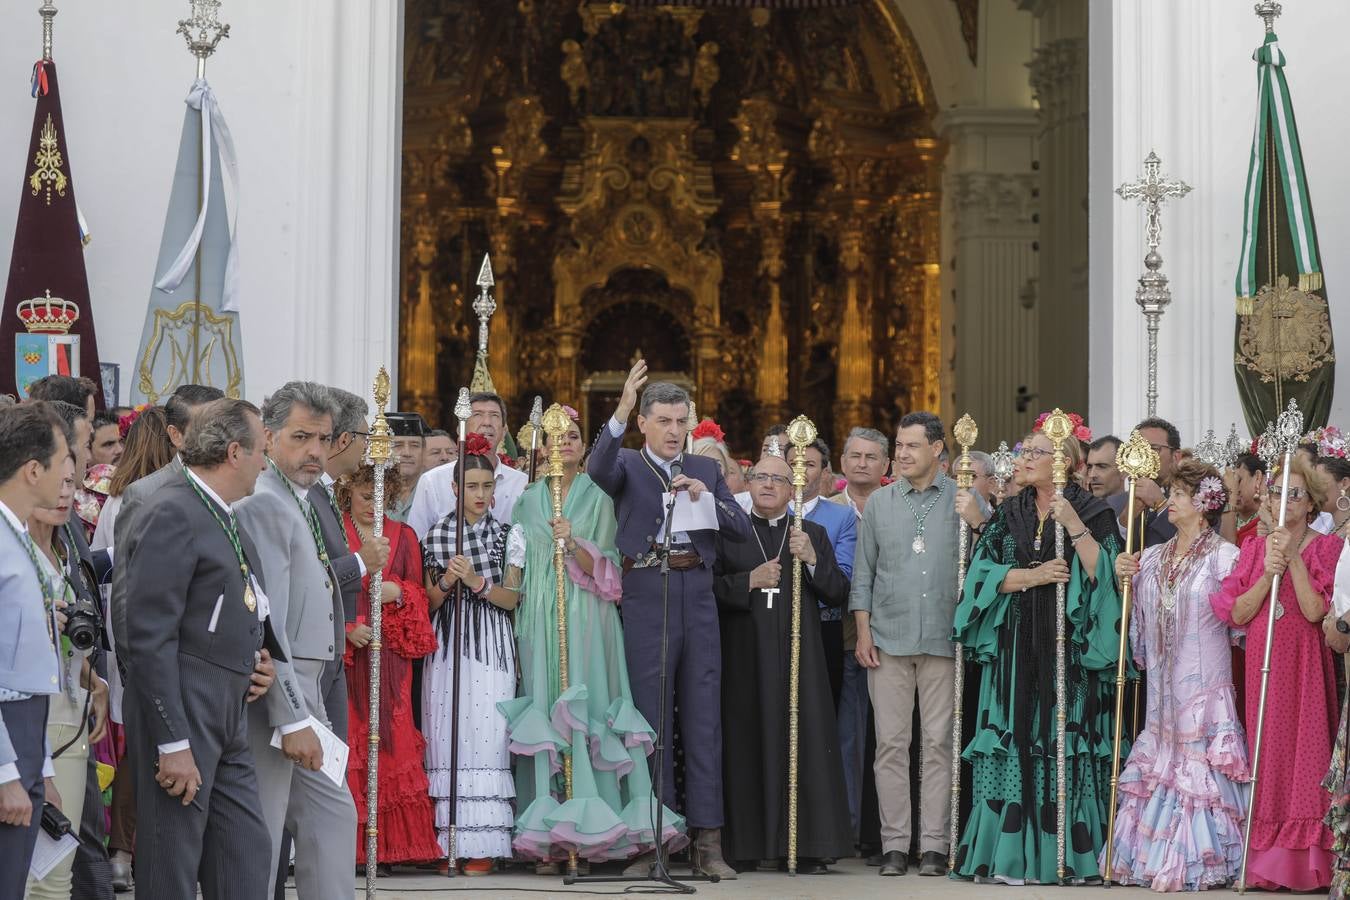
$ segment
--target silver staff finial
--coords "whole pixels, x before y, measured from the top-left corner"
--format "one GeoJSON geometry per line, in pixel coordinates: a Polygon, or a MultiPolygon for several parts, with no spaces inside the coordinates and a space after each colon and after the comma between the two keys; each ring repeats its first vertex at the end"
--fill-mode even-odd
{"type": "Polygon", "coordinates": [[[214,53],[220,41],[229,36],[230,26],[219,21],[220,0],[190,0],[191,18],[179,20],[177,33],[183,35],[190,51],[197,61],[197,75],[199,79],[204,77],[206,60],[214,53]]]}
{"type": "Polygon", "coordinates": [[[1224,468],[1230,468],[1236,464],[1239,456],[1247,449],[1239,437],[1235,422],[1231,427],[1229,435],[1224,444],[1223,452],[1224,468]]]}
{"type": "Polygon", "coordinates": [[[1194,454],[1197,460],[1221,469],[1223,449],[1218,442],[1215,431],[1211,428],[1207,430],[1203,439],[1195,447],[1194,454]]]}
{"type": "Polygon", "coordinates": [[[1256,15],[1262,19],[1264,23],[1266,33],[1273,33],[1274,29],[1274,20],[1280,16],[1282,12],[1282,5],[1274,0],[1261,0],[1261,2],[1256,3],[1254,7],[1256,15]]]}
{"type": "Polygon", "coordinates": [[[1181,180],[1172,180],[1160,175],[1162,161],[1152,150],[1144,161],[1144,174],[1141,180],[1122,184],[1115,192],[1124,200],[1138,200],[1145,208],[1147,218],[1146,239],[1151,252],[1156,252],[1161,240],[1160,210],[1167,199],[1184,197],[1192,188],[1181,180]]]}
{"type": "Polygon", "coordinates": [[[497,308],[497,304],[490,291],[495,282],[493,276],[489,255],[485,254],[476,284],[480,287],[480,294],[474,301],[472,307],[480,321],[478,351],[480,355],[486,356],[488,346],[489,324],[490,320],[497,308]]]}
{"type": "Polygon", "coordinates": [[[43,21],[43,43],[42,56],[43,60],[48,61],[52,60],[53,40],[53,20],[58,11],[54,3],[49,0],[45,0],[38,11],[43,21]]]}
{"type": "Polygon", "coordinates": [[[1296,449],[1303,433],[1303,416],[1295,400],[1291,398],[1285,411],[1281,413],[1277,421],[1275,437],[1281,452],[1288,453],[1296,449]]]}
{"type": "Polygon", "coordinates": [[[775,435],[770,437],[765,451],[766,455],[772,456],[780,458],[786,458],[778,436],[775,435]]]}
{"type": "Polygon", "coordinates": [[[470,393],[468,387],[461,387],[454,409],[454,414],[460,422],[467,422],[472,412],[470,400],[470,393]]]}
{"type": "Polygon", "coordinates": [[[541,396],[536,395],[533,401],[531,412],[529,416],[529,421],[534,428],[542,429],[542,419],[543,409],[541,396]]]}

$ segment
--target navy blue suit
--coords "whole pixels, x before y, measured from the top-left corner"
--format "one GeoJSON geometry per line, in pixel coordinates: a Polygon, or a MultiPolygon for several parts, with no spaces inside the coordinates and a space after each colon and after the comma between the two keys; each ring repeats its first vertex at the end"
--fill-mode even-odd
{"type": "MultiPolygon", "coordinates": [[[[716,559],[717,531],[690,531],[687,541],[703,560],[698,567],[670,572],[668,602],[668,670],[670,690],[665,698],[665,723],[660,722],[660,671],[662,620],[662,579],[659,566],[633,567],[623,577],[622,613],[628,670],[634,699],[640,712],[654,728],[663,728],[666,744],[663,802],[675,807],[674,759],[670,747],[675,699],[679,697],[681,730],[685,752],[686,821],[691,828],[721,828],[723,821],[721,711],[721,663],[718,613],[712,587],[712,568],[716,559]]],[[[626,564],[647,555],[656,545],[665,512],[661,496],[667,491],[666,472],[640,452],[622,448],[606,423],[590,455],[586,472],[613,499],[617,523],[616,544],[626,564]]],[[[722,538],[738,542],[750,539],[750,519],[735,501],[713,459],[685,454],[681,460],[686,475],[710,487],[722,538]]]]}

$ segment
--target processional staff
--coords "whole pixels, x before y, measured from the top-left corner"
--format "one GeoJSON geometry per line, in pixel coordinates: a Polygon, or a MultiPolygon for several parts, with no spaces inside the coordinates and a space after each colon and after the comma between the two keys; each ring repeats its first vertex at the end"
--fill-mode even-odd
{"type": "MultiPolygon", "coordinates": [[[[1056,654],[1055,685],[1057,734],[1056,738],[1057,844],[1057,876],[1060,883],[1064,883],[1066,872],[1066,812],[1067,802],[1066,757],[1066,710],[1068,699],[1066,684],[1066,588],[1064,582],[1056,581],[1056,654]]],[[[1043,423],[1042,431],[1051,440],[1053,447],[1052,475],[1057,500],[1063,498],[1068,479],[1068,468],[1063,444],[1072,436],[1073,426],[1067,415],[1057,407],[1043,423]]],[[[1065,531],[1062,523],[1057,520],[1055,526],[1055,558],[1065,559],[1065,531]]]]}
{"type": "MultiPolygon", "coordinates": [[[[1251,768],[1251,803],[1244,829],[1242,865],[1238,885],[1238,893],[1245,893],[1252,824],[1256,814],[1257,789],[1273,642],[1276,621],[1281,610],[1279,599],[1282,573],[1277,572],[1273,577],[1267,612],[1267,625],[1261,675],[1258,714],[1251,768]]],[[[1281,469],[1281,488],[1278,527],[1282,529],[1286,525],[1290,472],[1293,457],[1303,430],[1303,418],[1294,399],[1290,399],[1287,409],[1279,417],[1273,428],[1268,428],[1263,440],[1269,436],[1270,445],[1284,454],[1281,469]]]]}
{"type": "Polygon", "coordinates": [[[528,483],[532,483],[536,480],[537,472],[537,453],[542,432],[542,421],[543,409],[541,396],[535,395],[529,417],[518,433],[516,440],[519,449],[523,450],[528,447],[527,471],[528,475],[528,483]]]}
{"type": "Polygon", "coordinates": [[[689,405],[689,418],[688,429],[686,435],[686,452],[693,453],[694,449],[693,447],[694,441],[693,432],[698,424],[696,408],[696,404],[694,400],[690,398],[689,405]]]}
{"type": "Polygon", "coordinates": [[[1192,188],[1184,182],[1160,177],[1161,161],[1157,154],[1151,151],[1144,163],[1144,177],[1139,181],[1121,185],[1115,192],[1124,200],[1137,200],[1144,206],[1146,214],[1146,239],[1149,249],[1144,260],[1146,271],[1138,280],[1135,298],[1145,317],[1147,329],[1147,415],[1156,416],[1158,335],[1161,316],[1172,300],[1167,277],[1161,272],[1162,258],[1158,251],[1161,238],[1160,214],[1162,205],[1170,198],[1184,197],[1192,188]]]}
{"type": "MultiPolygon", "coordinates": [[[[1104,885],[1110,887],[1111,881],[1114,831],[1117,806],[1124,710],[1124,693],[1127,667],[1132,578],[1124,578],[1122,584],[1122,600],[1118,657],[1116,679],[1116,695],[1109,810],[1104,864],[1102,876],[1104,885]]],[[[1127,441],[1118,447],[1116,458],[1117,467],[1125,477],[1128,493],[1126,509],[1133,509],[1137,480],[1142,479],[1157,479],[1160,468],[1160,456],[1136,429],[1127,441]]],[[[1127,516],[1126,552],[1134,542],[1135,516],[1127,516]]],[[[1138,701],[1136,692],[1136,714],[1138,701]]]]}
{"type": "MultiPolygon", "coordinates": [[[[457,848],[458,759],[460,712],[460,692],[463,603],[462,594],[465,585],[457,581],[448,602],[452,603],[453,629],[448,656],[453,662],[451,715],[448,844],[448,863],[447,876],[457,876],[457,848]]],[[[456,491],[455,522],[455,536],[456,556],[464,556],[465,477],[466,465],[467,422],[472,412],[469,389],[461,387],[454,410],[458,423],[458,455],[455,469],[456,491]]]]}
{"type": "MultiPolygon", "coordinates": [[[[561,452],[562,439],[571,425],[571,419],[560,405],[555,403],[542,416],[541,424],[545,434],[550,438],[549,463],[547,474],[550,484],[553,519],[560,519],[563,514],[563,480],[565,473],[561,452]]],[[[560,691],[565,694],[569,687],[569,636],[566,597],[566,542],[560,538],[555,541],[554,552],[555,582],[555,602],[559,647],[558,662],[560,691]]],[[[568,734],[568,750],[564,755],[565,799],[570,801],[573,796],[573,761],[570,749],[574,743],[568,734]]],[[[568,874],[575,877],[578,873],[578,864],[576,848],[569,849],[568,874]]]]}
{"type": "MultiPolygon", "coordinates": [[[[952,752],[949,848],[948,865],[949,872],[954,870],[959,832],[958,828],[961,764],[963,693],[964,689],[964,654],[961,642],[954,642],[954,688],[952,726],[952,752]]],[[[969,450],[978,438],[978,428],[969,414],[964,414],[952,430],[961,451],[957,464],[957,489],[970,491],[974,480],[974,470],[969,450]]],[[[970,529],[965,519],[961,518],[958,525],[957,595],[959,603],[966,576],[970,529]]]]}
{"type": "MultiPolygon", "coordinates": [[[[802,562],[794,553],[792,560],[792,607],[789,682],[788,813],[788,835],[787,867],[789,875],[795,876],[797,868],[799,745],[799,696],[802,606],[802,562]]],[[[806,483],[806,466],[805,449],[817,439],[817,428],[806,416],[799,416],[788,425],[787,438],[795,450],[792,467],[793,499],[793,529],[802,530],[804,504],[803,494],[806,483]]]]}
{"type": "MultiPolygon", "coordinates": [[[[377,894],[379,781],[378,777],[381,707],[382,602],[383,572],[378,569],[372,573],[369,586],[371,639],[367,646],[369,652],[368,743],[367,765],[366,876],[366,900],[374,900],[377,894]]],[[[373,467],[374,517],[373,536],[378,540],[383,534],[384,513],[386,505],[385,482],[386,470],[392,462],[392,433],[387,423],[385,412],[390,396],[390,379],[386,369],[381,365],[372,387],[377,415],[368,438],[366,461],[373,467]]]]}
{"type": "Polygon", "coordinates": [[[1001,441],[996,451],[991,455],[993,474],[997,485],[998,499],[1002,502],[1007,482],[1013,477],[1015,466],[1015,458],[1008,446],[1006,441],[1001,441]]]}

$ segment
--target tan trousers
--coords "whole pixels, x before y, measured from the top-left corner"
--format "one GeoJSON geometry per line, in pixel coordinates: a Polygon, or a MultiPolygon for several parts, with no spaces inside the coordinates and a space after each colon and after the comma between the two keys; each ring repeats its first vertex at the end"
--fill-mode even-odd
{"type": "MultiPolygon", "coordinates": [[[[54,781],[62,799],[63,812],[70,821],[77,836],[83,812],[89,751],[88,734],[85,730],[78,740],[53,761],[54,781]]],[[[72,889],[72,868],[78,850],[69,854],[40,883],[29,877],[26,897],[30,900],[70,900],[72,889]]],[[[78,730],[77,726],[48,724],[47,732],[50,752],[57,751],[73,738],[78,730]]],[[[69,702],[68,698],[61,694],[53,702],[69,702]]],[[[41,814],[41,809],[33,809],[34,817],[41,814]]]]}
{"type": "Polygon", "coordinates": [[[881,823],[882,850],[908,853],[911,843],[912,815],[910,781],[910,747],[915,697],[917,692],[922,733],[920,803],[920,851],[946,854],[949,846],[951,769],[952,755],[951,735],[954,671],[952,658],[928,655],[895,657],[877,650],[880,667],[868,670],[868,686],[874,713],[876,745],[874,770],[881,823]]]}

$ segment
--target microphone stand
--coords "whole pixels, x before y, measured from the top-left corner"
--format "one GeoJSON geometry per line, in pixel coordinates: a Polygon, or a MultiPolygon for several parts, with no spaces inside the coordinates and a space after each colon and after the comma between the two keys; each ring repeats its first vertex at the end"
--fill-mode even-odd
{"type": "MultiPolygon", "coordinates": [[[[670,557],[673,533],[673,512],[678,492],[672,488],[664,512],[664,536],[659,553],[662,588],[662,621],[659,678],[660,701],[655,756],[656,767],[654,835],[656,859],[645,876],[564,876],[564,885],[584,883],[651,882],[666,886],[672,893],[691,894],[696,893],[696,888],[674,878],[669,871],[665,843],[663,839],[665,756],[667,751],[666,714],[668,671],[668,624],[670,557]]],[[[716,883],[721,879],[717,876],[690,874],[683,881],[705,881],[716,883]]],[[[672,464],[672,480],[683,472],[678,461],[672,464]]]]}

